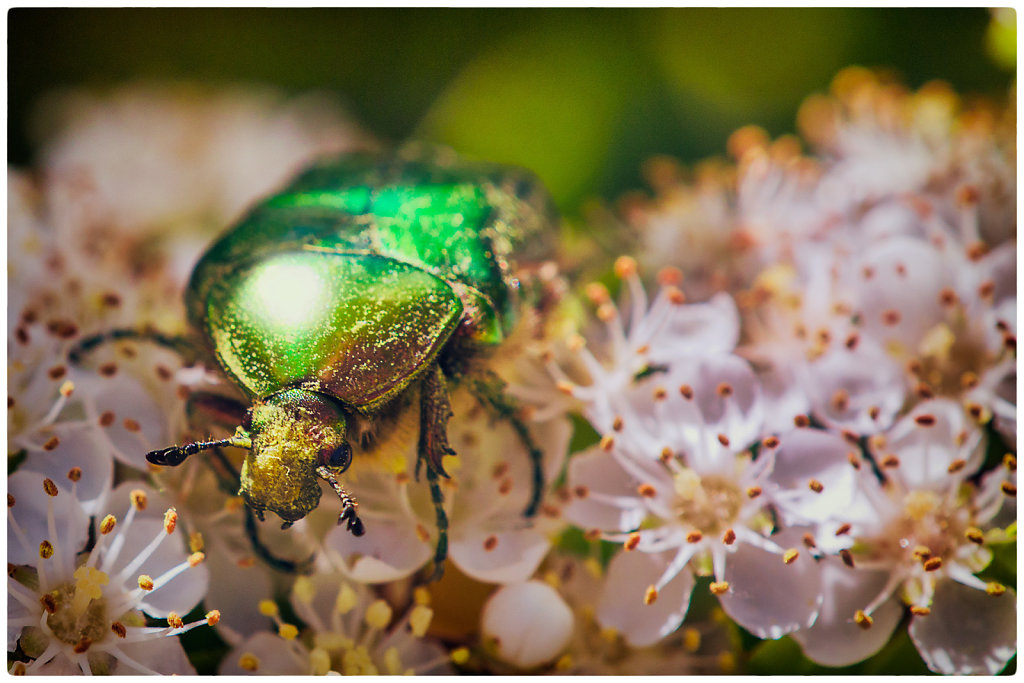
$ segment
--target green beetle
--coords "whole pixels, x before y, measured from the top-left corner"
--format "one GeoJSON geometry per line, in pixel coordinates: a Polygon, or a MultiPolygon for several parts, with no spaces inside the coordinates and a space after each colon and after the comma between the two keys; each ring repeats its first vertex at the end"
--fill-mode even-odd
{"type": "MultiPolygon", "coordinates": [[[[176,465],[195,452],[223,444],[250,449],[241,470],[241,495],[260,518],[269,509],[289,525],[317,507],[321,493],[318,478],[328,481],[342,501],[341,522],[358,536],[365,531],[354,500],[337,480],[352,461],[349,439],[378,416],[409,404],[410,389],[419,388],[420,419],[419,464],[425,461],[440,530],[434,571],[446,555],[446,522],[438,476],[445,476],[441,458],[451,453],[445,432],[451,412],[445,383],[472,372],[472,360],[498,347],[516,322],[524,297],[523,274],[545,257],[555,215],[550,197],[531,173],[521,169],[463,161],[439,151],[415,151],[385,156],[359,154],[324,160],[307,169],[282,191],[259,204],[215,242],[196,265],[185,296],[190,323],[200,331],[225,372],[250,396],[253,404],[232,438],[170,447],[146,454],[152,464],[176,465]]],[[[535,514],[543,481],[539,454],[522,423],[514,424],[534,460],[534,496],[525,514],[535,514]]],[[[511,404],[492,391],[479,394],[507,419],[516,420],[511,404]]]]}

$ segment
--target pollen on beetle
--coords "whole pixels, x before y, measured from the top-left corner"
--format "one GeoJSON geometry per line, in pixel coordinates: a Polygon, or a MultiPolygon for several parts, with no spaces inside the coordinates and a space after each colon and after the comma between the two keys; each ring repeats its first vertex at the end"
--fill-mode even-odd
{"type": "Polygon", "coordinates": [[[139,511],[144,511],[148,504],[148,499],[146,493],[140,489],[136,489],[130,492],[131,504],[139,511]]]}
{"type": "Polygon", "coordinates": [[[57,487],[53,481],[48,478],[44,478],[43,484],[44,490],[49,496],[54,497],[58,495],[58,491],[57,487]]]}
{"type": "Polygon", "coordinates": [[[53,556],[54,552],[54,548],[51,542],[47,540],[43,540],[40,544],[39,549],[39,555],[41,559],[49,559],[53,556]]]}
{"type": "Polygon", "coordinates": [[[279,635],[286,640],[294,640],[298,635],[298,629],[294,624],[285,623],[280,625],[278,632],[279,635]]]}
{"type": "Polygon", "coordinates": [[[713,594],[718,595],[722,595],[726,593],[729,589],[730,584],[726,581],[721,581],[719,582],[711,582],[709,585],[709,589],[713,594]]]}
{"type": "Polygon", "coordinates": [[[167,534],[173,533],[177,525],[178,515],[174,508],[170,508],[165,512],[164,519],[164,528],[167,534]]]}
{"type": "Polygon", "coordinates": [[[645,605],[651,605],[657,600],[658,596],[658,591],[654,585],[651,585],[646,589],[643,601],[645,605]]]}
{"type": "Polygon", "coordinates": [[[862,610],[857,610],[854,616],[854,622],[860,627],[865,630],[870,629],[873,624],[873,618],[862,610]]]}
{"type": "Polygon", "coordinates": [[[147,591],[151,591],[154,587],[154,583],[151,577],[147,575],[140,575],[138,578],[138,585],[142,590],[147,591]]]}
{"type": "Polygon", "coordinates": [[[798,559],[799,555],[799,551],[795,548],[790,548],[785,551],[782,557],[783,561],[786,565],[790,565],[798,559]]]}

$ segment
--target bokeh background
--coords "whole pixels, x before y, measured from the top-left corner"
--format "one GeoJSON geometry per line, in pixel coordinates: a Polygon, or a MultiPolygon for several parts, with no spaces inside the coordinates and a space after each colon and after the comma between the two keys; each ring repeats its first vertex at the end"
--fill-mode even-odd
{"type": "Polygon", "coordinates": [[[382,140],[395,142],[414,137],[447,143],[467,154],[526,165],[542,175],[564,211],[573,216],[592,197],[614,198],[628,189],[643,187],[642,162],[653,154],[668,154],[687,162],[724,153],[728,133],[745,124],[759,124],[774,135],[794,131],[797,106],[808,93],[825,90],[838,69],[853,64],[891,69],[913,88],[933,79],[944,79],[962,93],[1004,95],[1015,76],[1015,18],[1013,10],[947,9],[476,9],[14,9],[9,12],[9,164],[30,165],[38,145],[38,98],[46,92],[69,86],[109,87],[136,79],[267,84],[295,93],[317,90],[332,92],[363,127],[382,140]]]}

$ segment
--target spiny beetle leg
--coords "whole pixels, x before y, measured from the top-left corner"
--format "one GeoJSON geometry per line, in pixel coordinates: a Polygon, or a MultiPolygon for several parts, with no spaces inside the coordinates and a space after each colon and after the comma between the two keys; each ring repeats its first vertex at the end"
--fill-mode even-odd
{"type": "Polygon", "coordinates": [[[341,525],[345,521],[347,530],[357,537],[365,534],[365,526],[357,515],[358,503],[343,487],[332,472],[322,465],[316,469],[318,475],[329,483],[342,503],[342,510],[339,516],[337,524],[341,525]]]}
{"type": "Polygon", "coordinates": [[[430,468],[446,478],[450,478],[443,466],[443,458],[447,455],[455,455],[455,451],[449,445],[447,435],[447,424],[453,413],[451,407],[445,380],[439,364],[435,363],[426,372],[421,382],[421,407],[420,432],[416,475],[418,480],[421,463],[425,460],[430,468]]]}

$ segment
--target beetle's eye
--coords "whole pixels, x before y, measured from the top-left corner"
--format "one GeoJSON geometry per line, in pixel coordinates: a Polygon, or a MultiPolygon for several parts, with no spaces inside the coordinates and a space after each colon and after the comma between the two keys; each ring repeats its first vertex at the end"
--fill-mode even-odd
{"type": "Polygon", "coordinates": [[[343,442],[338,447],[328,453],[325,464],[330,467],[335,469],[346,470],[350,465],[352,457],[351,448],[347,442],[343,442]]]}

